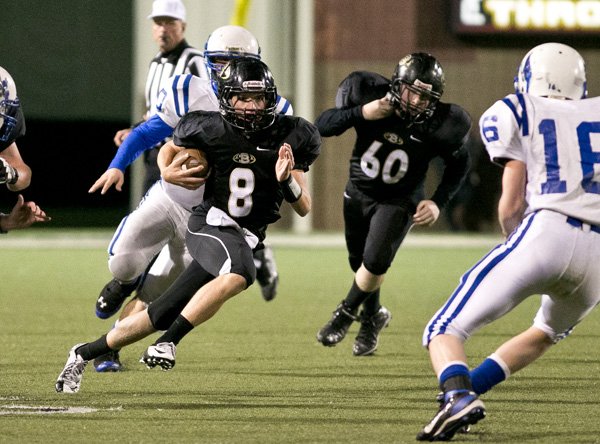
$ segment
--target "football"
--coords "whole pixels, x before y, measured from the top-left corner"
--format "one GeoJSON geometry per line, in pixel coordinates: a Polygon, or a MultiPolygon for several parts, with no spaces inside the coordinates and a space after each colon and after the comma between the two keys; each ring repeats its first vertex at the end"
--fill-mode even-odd
{"type": "Polygon", "coordinates": [[[207,158],[205,153],[201,150],[193,148],[186,148],[177,153],[174,157],[172,162],[176,161],[187,155],[190,156],[183,163],[181,166],[182,170],[186,170],[201,165],[205,167],[195,176],[202,178],[207,177],[210,171],[207,158]]]}

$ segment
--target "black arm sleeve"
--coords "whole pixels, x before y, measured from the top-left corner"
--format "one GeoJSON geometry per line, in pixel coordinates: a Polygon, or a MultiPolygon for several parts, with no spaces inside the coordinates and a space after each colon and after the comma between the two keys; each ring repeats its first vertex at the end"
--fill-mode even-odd
{"type": "Polygon", "coordinates": [[[440,147],[440,155],[445,164],[444,172],[440,183],[431,199],[442,209],[457,192],[465,179],[471,166],[470,154],[468,149],[472,120],[468,113],[458,105],[440,103],[439,109],[442,122],[436,133],[435,138],[440,147]]]}
{"type": "Polygon", "coordinates": [[[447,204],[457,192],[468,174],[471,164],[470,154],[464,145],[454,152],[451,157],[445,158],[445,166],[442,179],[431,199],[440,209],[444,208],[447,204]]]}
{"type": "Polygon", "coordinates": [[[342,134],[348,129],[354,126],[358,123],[364,120],[362,113],[362,105],[358,105],[347,109],[332,108],[325,111],[316,119],[315,124],[323,137],[337,136],[342,134]]]}
{"type": "Polygon", "coordinates": [[[349,75],[341,82],[336,94],[335,108],[329,109],[325,111],[316,119],[315,123],[321,135],[325,137],[340,135],[350,128],[359,125],[365,121],[362,112],[362,106],[370,102],[375,99],[383,97],[389,89],[389,80],[378,74],[364,71],[355,71],[349,75]]]}

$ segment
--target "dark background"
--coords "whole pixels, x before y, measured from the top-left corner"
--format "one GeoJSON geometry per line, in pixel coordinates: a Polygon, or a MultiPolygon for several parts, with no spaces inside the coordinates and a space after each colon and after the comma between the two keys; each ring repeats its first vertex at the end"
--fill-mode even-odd
{"type": "MultiPolygon", "coordinates": [[[[112,140],[115,132],[130,125],[132,58],[132,2],[119,0],[62,0],[58,2],[39,0],[8,1],[1,0],[0,12],[4,26],[0,27],[0,65],[9,71],[15,81],[26,120],[27,134],[16,141],[22,156],[33,172],[31,187],[21,192],[27,200],[34,200],[53,217],[52,223],[43,225],[49,227],[80,226],[115,226],[128,210],[128,188],[119,193],[113,190],[106,196],[86,192],[107,167],[116,150],[112,140]]],[[[16,195],[0,186],[0,212],[9,212],[16,200],[16,195]]]]}
{"type": "MultiPolygon", "coordinates": [[[[130,208],[129,177],[123,192],[109,191],[107,195],[88,194],[87,190],[106,169],[116,150],[112,140],[115,132],[130,125],[132,110],[134,11],[135,2],[119,0],[60,0],[0,0],[0,64],[10,72],[15,80],[27,123],[27,135],[17,141],[22,156],[33,170],[32,186],[23,192],[26,199],[35,201],[53,217],[53,222],[33,227],[97,226],[114,228],[130,208]]],[[[476,161],[469,181],[436,225],[434,230],[497,231],[496,211],[501,169],[491,164],[479,138],[477,123],[480,115],[495,101],[512,92],[512,82],[519,63],[529,49],[542,42],[555,41],[573,45],[586,59],[590,96],[598,96],[600,80],[596,74],[600,69],[599,31],[583,34],[575,32],[515,32],[492,35],[459,35],[452,28],[453,9],[459,2],[437,0],[314,0],[314,116],[333,105],[339,82],[353,70],[370,70],[390,77],[400,57],[414,51],[430,52],[441,61],[447,80],[443,101],[461,104],[473,118],[471,150],[476,161]]],[[[321,155],[311,170],[313,189],[312,227],[319,231],[343,230],[341,197],[348,175],[348,161],[354,140],[354,131],[347,131],[343,136],[324,139],[321,155]]],[[[297,4],[295,0],[255,0],[250,7],[248,27],[255,33],[267,30],[262,46],[273,46],[265,57],[282,71],[294,72],[294,28],[281,28],[282,18],[274,4],[289,12],[297,4]]],[[[188,23],[202,29],[203,38],[189,39],[194,46],[201,47],[206,31],[227,22],[209,22],[216,13],[226,13],[233,8],[234,0],[184,0],[188,8],[188,23]],[[214,6],[213,15],[206,15],[204,5],[214,6]]],[[[16,200],[15,195],[0,186],[0,212],[9,212],[16,200]]],[[[278,228],[291,228],[291,213],[286,206],[278,228]]],[[[427,184],[429,191],[436,185],[440,171],[434,166],[427,184]]],[[[291,91],[292,74],[283,84],[291,91]]]]}

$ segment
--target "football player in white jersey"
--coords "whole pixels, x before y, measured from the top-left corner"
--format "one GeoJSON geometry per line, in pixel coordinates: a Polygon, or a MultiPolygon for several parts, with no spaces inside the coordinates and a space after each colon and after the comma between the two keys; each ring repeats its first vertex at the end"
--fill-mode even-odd
{"type": "MultiPolygon", "coordinates": [[[[171,167],[179,178],[178,186],[159,180],[148,192],[135,210],[123,219],[109,245],[109,268],[114,278],[102,289],[96,303],[96,315],[104,320],[115,314],[129,295],[137,288],[137,298],[132,299],[123,310],[120,319],[141,310],[166,290],[176,277],[189,265],[191,258],[185,245],[185,232],[192,207],[202,202],[204,190],[203,180],[193,177],[195,170],[181,171],[181,163],[174,163],[171,167]]],[[[219,100],[215,92],[213,80],[228,60],[242,56],[260,59],[260,47],[255,37],[247,29],[237,26],[224,26],[213,31],[206,42],[204,55],[207,68],[210,72],[210,80],[191,75],[177,75],[168,81],[167,86],[161,91],[156,114],[133,130],[120,147],[108,170],[94,183],[89,192],[100,190],[103,195],[113,184],[120,192],[124,179],[124,171],[140,154],[158,142],[172,135],[173,130],[183,115],[190,111],[215,111],[219,109],[219,100]]],[[[278,281],[278,277],[271,249],[266,248],[255,254],[257,277],[264,299],[268,301],[275,297],[278,281]]],[[[118,353],[113,356],[102,356],[93,363],[97,371],[117,371],[121,369],[118,353]]],[[[289,101],[277,95],[277,113],[290,115],[293,111],[289,101]]]]}
{"type": "Polygon", "coordinates": [[[417,436],[418,441],[448,440],[459,430],[485,417],[485,407],[478,396],[543,355],[551,346],[570,334],[572,330],[600,301],[600,274],[597,269],[600,258],[600,167],[600,98],[586,99],[586,80],[584,60],[572,47],[558,43],[545,43],[534,48],[523,58],[515,83],[516,92],[496,102],[480,118],[480,132],[491,160],[503,166],[502,191],[498,206],[499,221],[507,241],[495,248],[463,275],[458,286],[448,300],[430,321],[424,331],[423,343],[427,348],[443,394],[439,396],[440,410],[417,436]],[[541,304],[531,327],[504,343],[475,369],[469,371],[463,343],[477,330],[504,315],[532,294],[542,294],[541,304]]]}

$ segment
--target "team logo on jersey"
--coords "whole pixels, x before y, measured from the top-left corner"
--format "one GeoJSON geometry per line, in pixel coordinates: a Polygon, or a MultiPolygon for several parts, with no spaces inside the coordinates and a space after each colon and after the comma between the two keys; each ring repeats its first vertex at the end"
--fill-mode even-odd
{"type": "Polygon", "coordinates": [[[247,153],[238,153],[233,156],[233,161],[237,163],[244,164],[251,164],[255,162],[256,162],[256,158],[252,155],[247,153]]]}
{"type": "Polygon", "coordinates": [[[394,133],[386,132],[383,136],[387,141],[393,144],[402,145],[404,144],[404,140],[398,135],[394,133]]]}

